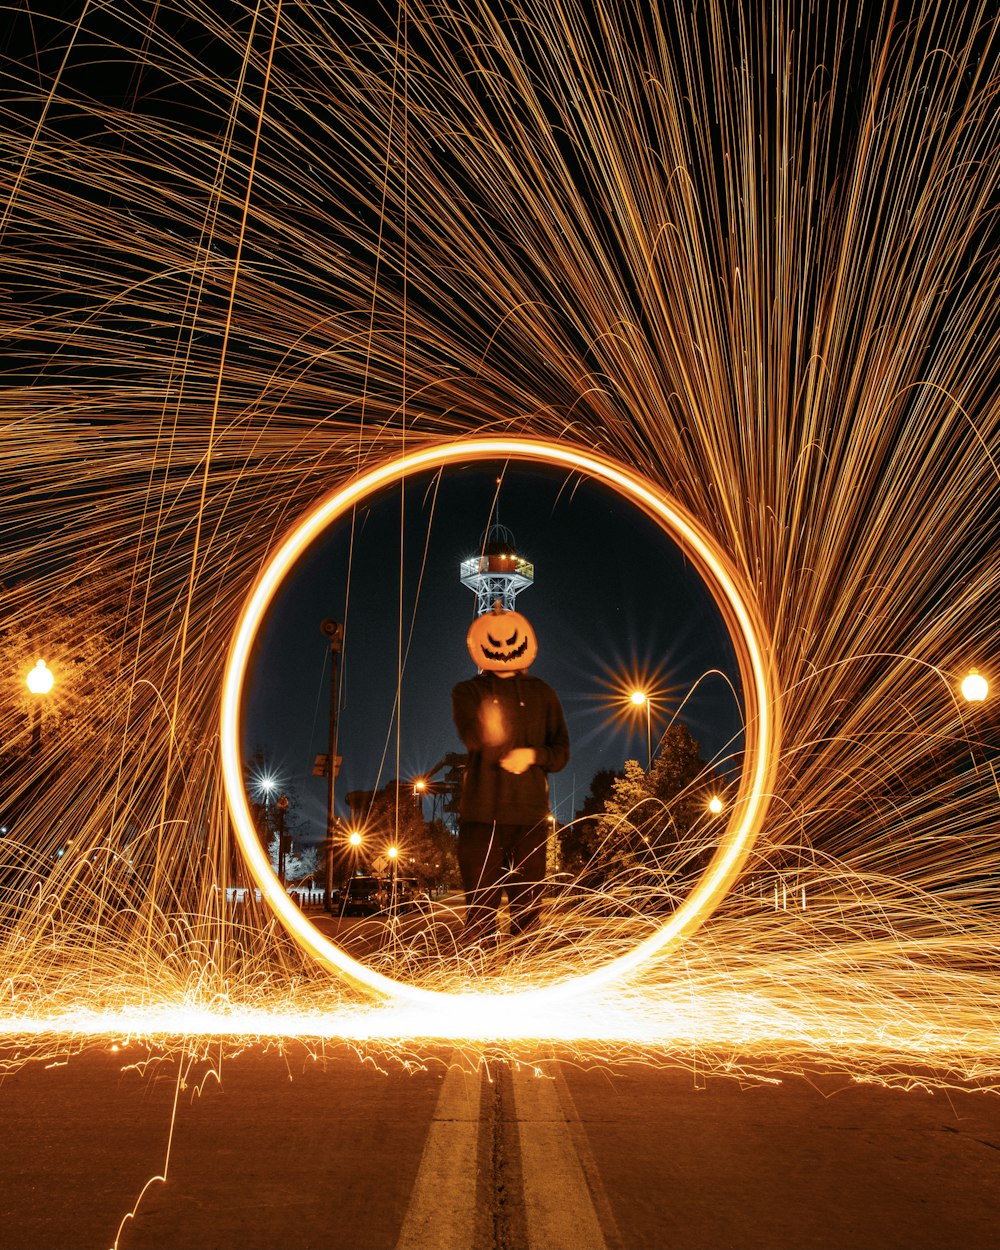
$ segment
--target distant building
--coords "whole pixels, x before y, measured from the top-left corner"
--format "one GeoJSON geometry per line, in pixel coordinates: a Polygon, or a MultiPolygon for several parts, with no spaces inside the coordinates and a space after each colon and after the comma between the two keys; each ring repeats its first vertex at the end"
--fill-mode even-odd
{"type": "Polygon", "coordinates": [[[517,553],[513,535],[507,527],[495,522],[482,536],[480,554],[462,561],[460,567],[460,582],[475,593],[477,598],[476,615],[481,615],[491,610],[498,599],[505,610],[513,610],[517,594],[532,585],[534,578],[534,566],[517,553]]]}

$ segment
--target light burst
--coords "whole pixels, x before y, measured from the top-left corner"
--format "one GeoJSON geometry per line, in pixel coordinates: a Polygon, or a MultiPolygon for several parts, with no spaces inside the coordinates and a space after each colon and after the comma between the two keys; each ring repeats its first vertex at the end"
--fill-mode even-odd
{"type": "MultiPolygon", "coordinates": [[[[782,694],[783,749],[757,857],[727,906],[677,953],[574,1011],[573,1037],[659,1048],[834,1054],[860,1072],[903,1060],[996,1079],[996,712],[958,702],[957,684],[973,664],[989,670],[999,642],[996,190],[1000,173],[996,19],[989,5],[930,4],[905,24],[893,8],[721,5],[411,3],[383,19],[305,2],[222,7],[188,1],[91,7],[62,28],[32,24],[51,45],[4,65],[0,229],[5,284],[1,574],[5,587],[4,804],[20,816],[5,840],[2,970],[10,1035],[36,1030],[421,1035],[432,1025],[325,983],[281,937],[265,909],[235,921],[221,885],[240,871],[225,806],[216,732],[231,628],[279,537],[332,488],[395,456],[481,434],[566,442],[635,468],[697,520],[754,594],[782,694]],[[30,724],[23,672],[42,654],[59,667],[58,706],[25,765],[30,724]]],[[[566,1036],[567,1020],[534,1013],[523,1019],[435,1021],[449,1036],[566,1036]]],[[[631,942],[649,931],[637,898],[631,942]]]]}

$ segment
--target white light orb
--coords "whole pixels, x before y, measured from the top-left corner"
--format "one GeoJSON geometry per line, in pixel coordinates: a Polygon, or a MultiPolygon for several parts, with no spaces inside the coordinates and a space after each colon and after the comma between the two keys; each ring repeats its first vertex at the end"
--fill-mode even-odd
{"type": "Polygon", "coordinates": [[[724,805],[722,800],[717,796],[713,796],[708,804],[708,808],[711,813],[717,815],[721,813],[724,805]]]}
{"type": "Polygon", "coordinates": [[[27,674],[26,683],[29,689],[33,694],[40,695],[47,694],[52,690],[55,679],[51,671],[43,660],[39,660],[31,671],[27,674]]]}
{"type": "Polygon", "coordinates": [[[961,691],[964,698],[969,702],[983,702],[987,697],[989,690],[989,685],[987,681],[976,669],[972,669],[961,682],[961,691]]]}

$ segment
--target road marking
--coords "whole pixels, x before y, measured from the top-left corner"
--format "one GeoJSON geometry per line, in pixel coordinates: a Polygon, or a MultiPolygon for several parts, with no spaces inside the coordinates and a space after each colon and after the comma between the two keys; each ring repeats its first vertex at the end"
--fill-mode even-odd
{"type": "Polygon", "coordinates": [[[464,1250],[474,1245],[477,1208],[478,1137],[481,1106],[481,1074],[453,1066],[447,1072],[425,1143],[417,1176],[395,1250],[464,1250]]]}
{"type": "Polygon", "coordinates": [[[536,1077],[529,1069],[512,1067],[512,1083],[518,1128],[523,1178],[525,1217],[528,1233],[529,1250],[608,1250],[590,1191],[553,1079],[536,1077]]]}

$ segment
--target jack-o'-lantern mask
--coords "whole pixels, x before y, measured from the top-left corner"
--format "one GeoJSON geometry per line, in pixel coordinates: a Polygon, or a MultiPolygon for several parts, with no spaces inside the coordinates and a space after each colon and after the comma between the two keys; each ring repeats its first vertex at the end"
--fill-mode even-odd
{"type": "Polygon", "coordinates": [[[525,617],[515,610],[503,610],[501,603],[497,600],[492,611],[477,617],[472,623],[467,634],[467,644],[471,658],[481,671],[514,672],[527,669],[537,657],[538,647],[534,631],[525,617]]]}

